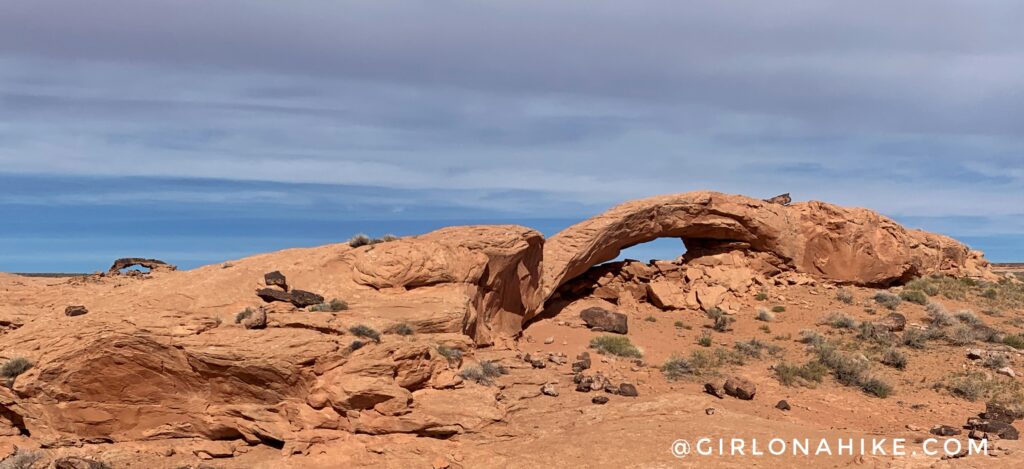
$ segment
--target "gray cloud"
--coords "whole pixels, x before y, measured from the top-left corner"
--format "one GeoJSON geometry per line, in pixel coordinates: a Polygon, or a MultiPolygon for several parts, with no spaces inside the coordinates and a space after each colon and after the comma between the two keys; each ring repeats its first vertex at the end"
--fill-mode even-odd
{"type": "MultiPolygon", "coordinates": [[[[0,164],[5,172],[77,175],[140,175],[378,186],[415,190],[467,190],[498,210],[502,191],[535,191],[546,199],[598,205],[650,194],[707,188],[765,196],[780,192],[923,217],[1020,215],[1024,188],[1024,31],[1016,23],[1024,14],[1024,4],[1000,1],[827,2],[786,0],[777,2],[429,1],[78,1],[4,1],[0,9],[0,164]]],[[[509,210],[531,210],[517,199],[506,202],[509,210]]]]}

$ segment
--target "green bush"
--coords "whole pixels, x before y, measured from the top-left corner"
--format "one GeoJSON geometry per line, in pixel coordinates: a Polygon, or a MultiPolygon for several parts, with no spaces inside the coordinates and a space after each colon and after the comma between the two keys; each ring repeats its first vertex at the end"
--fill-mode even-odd
{"type": "Polygon", "coordinates": [[[902,370],[906,368],[908,361],[907,355],[903,352],[895,348],[889,348],[882,354],[881,363],[887,366],[902,370]]]}
{"type": "Polygon", "coordinates": [[[673,355],[662,365],[661,370],[669,381],[674,381],[683,377],[695,374],[688,360],[677,355],[673,355]]]}
{"type": "Polygon", "coordinates": [[[642,352],[630,342],[629,338],[624,336],[603,335],[592,339],[590,343],[590,347],[595,349],[598,353],[623,357],[638,358],[642,358],[642,352]]]}
{"type": "Polygon", "coordinates": [[[974,313],[968,310],[962,310],[953,316],[960,322],[974,326],[979,325],[983,323],[974,313]]]}
{"type": "Polygon", "coordinates": [[[923,292],[918,290],[903,290],[900,294],[900,298],[905,301],[921,305],[925,305],[928,303],[928,299],[927,295],[923,292]]]}
{"type": "Polygon", "coordinates": [[[398,335],[405,336],[409,336],[415,334],[415,330],[407,323],[400,323],[392,328],[392,332],[398,335]]]}
{"type": "Polygon", "coordinates": [[[364,347],[366,344],[364,341],[357,339],[350,344],[349,349],[352,351],[358,350],[364,347]]]}
{"type": "Polygon", "coordinates": [[[764,308],[759,308],[757,312],[756,319],[762,321],[766,322],[770,322],[774,321],[775,317],[774,313],[771,312],[764,308]]]}
{"type": "Polygon", "coordinates": [[[988,355],[982,362],[982,366],[992,369],[999,369],[1010,365],[1009,360],[1006,355],[997,353],[988,355]]]}
{"type": "Polygon", "coordinates": [[[771,311],[775,313],[781,313],[786,311],[786,310],[785,306],[780,305],[776,305],[772,307],[771,311]]]}
{"type": "Polygon", "coordinates": [[[812,361],[800,366],[783,363],[777,364],[774,368],[775,377],[781,383],[786,386],[802,385],[803,386],[811,386],[811,383],[820,383],[828,372],[828,368],[818,361],[812,361]]]}
{"type": "Polygon", "coordinates": [[[1024,350],[1024,335],[1017,334],[1019,335],[1008,335],[1004,338],[1003,342],[1004,344],[1019,350],[1024,350]]]}
{"type": "Polygon", "coordinates": [[[892,386],[880,379],[876,378],[870,378],[861,384],[861,389],[868,394],[881,398],[887,398],[892,394],[893,390],[892,386]]]}
{"type": "Polygon", "coordinates": [[[921,291],[930,296],[934,296],[939,294],[939,287],[929,279],[925,278],[918,278],[908,283],[905,288],[913,290],[921,291]]]}
{"type": "Polygon", "coordinates": [[[491,361],[481,361],[478,365],[465,368],[458,375],[464,379],[469,380],[482,385],[490,385],[494,383],[494,379],[502,375],[508,374],[508,370],[503,366],[491,361]]]}
{"type": "Polygon", "coordinates": [[[348,243],[352,248],[356,248],[364,246],[371,244],[371,239],[367,235],[363,234],[357,234],[351,238],[348,243]]]}
{"type": "Polygon", "coordinates": [[[349,332],[358,337],[366,338],[378,343],[380,342],[381,336],[379,332],[372,328],[368,326],[364,325],[356,325],[349,328],[349,332]]]}
{"type": "Polygon", "coordinates": [[[451,364],[460,362],[462,359],[462,351],[458,349],[449,347],[444,345],[438,345],[436,349],[439,355],[443,357],[451,364]]]}
{"type": "Polygon", "coordinates": [[[838,312],[832,313],[824,319],[823,323],[837,329],[853,329],[857,327],[857,321],[844,313],[838,312]]]}
{"type": "Polygon", "coordinates": [[[710,347],[712,344],[712,338],[710,334],[705,331],[701,335],[696,342],[701,346],[706,347],[710,347]]]}
{"type": "Polygon", "coordinates": [[[766,352],[771,355],[778,355],[783,350],[778,346],[764,343],[757,339],[752,339],[745,342],[737,342],[733,345],[737,352],[745,356],[758,359],[762,358],[762,352],[766,352]]]}
{"type": "Polygon", "coordinates": [[[763,292],[760,292],[755,295],[755,300],[760,301],[765,301],[769,298],[767,293],[763,292]]]}
{"type": "Polygon", "coordinates": [[[242,311],[236,314],[234,321],[237,324],[239,324],[246,319],[252,316],[253,312],[254,313],[252,309],[247,307],[242,311]]]}
{"type": "Polygon", "coordinates": [[[28,359],[21,357],[14,357],[6,362],[0,369],[0,376],[12,379],[24,373],[33,367],[33,363],[28,359]]]}
{"type": "Polygon", "coordinates": [[[679,328],[683,328],[685,327],[685,323],[683,321],[679,320],[678,320],[674,322],[674,327],[679,328]]]}
{"type": "Polygon", "coordinates": [[[657,318],[649,315],[650,316],[645,317],[645,319],[644,320],[648,322],[657,322],[657,318]]]}
{"type": "Polygon", "coordinates": [[[891,310],[896,310],[902,301],[902,300],[899,296],[884,292],[880,292],[875,295],[873,299],[879,304],[891,310]]]}

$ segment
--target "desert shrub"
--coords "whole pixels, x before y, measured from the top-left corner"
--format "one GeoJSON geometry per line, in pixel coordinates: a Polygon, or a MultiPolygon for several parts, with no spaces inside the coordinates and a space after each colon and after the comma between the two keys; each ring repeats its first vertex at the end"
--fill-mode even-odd
{"type": "Polygon", "coordinates": [[[349,328],[349,332],[358,337],[366,338],[378,343],[380,342],[381,337],[380,333],[376,330],[368,326],[364,325],[356,325],[349,328]]]}
{"type": "Polygon", "coordinates": [[[816,347],[825,343],[825,338],[820,334],[816,331],[807,329],[800,331],[799,336],[800,334],[799,342],[810,345],[816,347]]]}
{"type": "Polygon", "coordinates": [[[464,368],[458,375],[464,379],[469,380],[482,385],[490,385],[494,383],[494,379],[509,372],[504,366],[491,361],[482,361],[477,365],[464,368]]]}
{"type": "Polygon", "coordinates": [[[1009,360],[1006,355],[999,353],[988,355],[982,362],[982,366],[992,369],[999,369],[1010,365],[1009,360]]]}
{"type": "Polygon", "coordinates": [[[415,330],[407,323],[400,323],[392,328],[392,332],[398,335],[405,336],[409,336],[415,334],[415,330]]]}
{"type": "Polygon", "coordinates": [[[317,305],[310,306],[308,311],[315,312],[337,312],[349,309],[348,308],[348,304],[345,301],[335,298],[326,303],[322,303],[317,305]]]}
{"type": "Polygon", "coordinates": [[[740,365],[744,364],[743,357],[737,353],[728,350],[723,348],[718,348],[711,351],[705,350],[694,350],[689,356],[685,358],[685,369],[689,370],[689,374],[698,375],[704,375],[715,374],[720,367],[728,365],[740,365]]]}
{"type": "Polygon", "coordinates": [[[954,345],[962,346],[971,344],[975,342],[975,331],[970,325],[958,325],[952,328],[947,334],[946,337],[949,342],[954,345]]]}
{"type": "Polygon", "coordinates": [[[362,340],[356,339],[350,344],[349,349],[353,351],[358,350],[364,347],[367,344],[362,340]]]}
{"type": "Polygon", "coordinates": [[[881,363],[887,366],[902,370],[906,368],[908,361],[907,355],[903,352],[895,348],[888,348],[883,354],[880,360],[881,363]]]}
{"type": "Polygon", "coordinates": [[[876,309],[873,307],[871,307],[867,306],[869,307],[864,307],[863,310],[865,313],[872,314],[872,315],[876,314],[876,309]]]}
{"type": "Polygon", "coordinates": [[[239,324],[246,319],[248,319],[254,313],[252,309],[248,307],[236,314],[234,321],[237,324],[239,324]]]}
{"type": "Polygon", "coordinates": [[[1013,335],[1008,335],[1004,338],[1003,343],[1007,345],[1016,349],[1024,349],[1024,335],[1018,334],[1013,335]]]}
{"type": "Polygon", "coordinates": [[[826,366],[818,361],[811,361],[800,366],[784,363],[777,364],[774,368],[775,378],[782,384],[786,386],[793,386],[797,385],[810,386],[814,383],[820,383],[829,370],[826,366]]]}
{"type": "Polygon", "coordinates": [[[1003,312],[999,309],[997,308],[987,308],[983,310],[982,309],[982,313],[986,315],[995,317],[999,317],[1003,316],[1003,312]]]}
{"type": "Polygon", "coordinates": [[[981,293],[981,296],[987,299],[993,300],[997,299],[999,295],[997,290],[993,288],[988,288],[981,293]]]}
{"type": "Polygon", "coordinates": [[[782,341],[787,341],[792,340],[792,334],[787,333],[787,334],[778,335],[773,337],[773,340],[782,341]]]}
{"type": "Polygon", "coordinates": [[[928,299],[927,295],[923,292],[918,290],[903,290],[900,294],[901,300],[921,305],[925,305],[928,303],[928,299]]]}
{"type": "Polygon", "coordinates": [[[697,341],[698,345],[705,347],[710,347],[712,344],[712,338],[710,334],[705,331],[700,336],[697,341]]]}
{"type": "Polygon", "coordinates": [[[752,339],[745,342],[736,342],[734,345],[735,350],[739,353],[745,356],[758,359],[762,358],[762,352],[766,352],[771,355],[777,355],[783,350],[778,346],[764,343],[757,339],[752,339]]]}
{"type": "Polygon", "coordinates": [[[673,354],[662,366],[661,369],[668,380],[673,381],[689,375],[693,375],[694,371],[691,367],[689,361],[685,358],[673,354]]]}
{"type": "Polygon", "coordinates": [[[755,295],[755,299],[758,301],[765,301],[769,298],[767,293],[765,292],[760,292],[755,295]]]}
{"type": "Polygon", "coordinates": [[[845,289],[839,289],[836,294],[836,299],[841,302],[847,304],[854,304],[854,296],[849,290],[845,289]]]}
{"type": "Polygon", "coordinates": [[[973,325],[977,325],[982,324],[982,321],[972,312],[968,310],[962,310],[954,315],[955,318],[962,323],[973,325]]]}
{"type": "Polygon", "coordinates": [[[674,327],[679,328],[683,328],[685,327],[685,323],[683,321],[679,320],[678,320],[674,322],[674,327]]]}
{"type": "Polygon", "coordinates": [[[22,374],[32,368],[33,364],[31,361],[23,357],[14,357],[6,362],[0,369],[0,376],[12,379],[22,374]]]}
{"type": "Polygon", "coordinates": [[[983,397],[986,393],[987,386],[984,374],[974,373],[965,373],[951,377],[944,386],[954,395],[973,402],[983,397]]]}
{"type": "Polygon", "coordinates": [[[14,448],[15,452],[9,456],[0,461],[0,468],[5,469],[33,469],[38,461],[43,458],[43,453],[36,451],[26,451],[15,446],[14,448]]]}
{"type": "Polygon", "coordinates": [[[1024,385],[1015,379],[998,376],[992,377],[983,371],[969,371],[955,374],[938,383],[936,387],[945,389],[955,396],[971,401],[983,400],[1013,408],[1018,408],[1024,405],[1024,385]]]}
{"type": "Polygon", "coordinates": [[[760,330],[765,333],[769,334],[771,333],[771,329],[769,325],[765,324],[759,327],[759,331],[760,330]]]}
{"type": "Polygon", "coordinates": [[[930,327],[926,329],[916,328],[908,328],[904,333],[901,341],[904,346],[916,349],[923,349],[927,347],[927,342],[944,338],[945,334],[944,330],[934,327],[930,327]]]}
{"type": "Polygon", "coordinates": [[[648,322],[657,322],[657,318],[653,316],[646,316],[644,320],[648,322]]]}
{"type": "Polygon", "coordinates": [[[859,359],[843,353],[836,349],[834,345],[825,343],[818,347],[816,351],[819,361],[824,365],[833,371],[834,377],[842,384],[850,386],[860,386],[864,381],[864,376],[868,369],[869,365],[867,361],[859,359]]]}
{"type": "Polygon", "coordinates": [[[436,349],[439,355],[445,358],[450,364],[459,362],[462,358],[462,351],[458,349],[445,346],[446,345],[439,345],[436,349]]]}
{"type": "Polygon", "coordinates": [[[951,326],[957,323],[956,319],[952,315],[947,312],[943,306],[937,303],[929,303],[926,308],[926,312],[930,322],[933,326],[940,327],[944,327],[951,326]]]}
{"type": "Polygon", "coordinates": [[[893,390],[892,386],[879,378],[870,378],[861,384],[861,389],[868,394],[881,398],[887,398],[892,394],[893,390]]]}
{"type": "Polygon", "coordinates": [[[776,305],[772,307],[771,311],[774,313],[781,313],[786,311],[786,310],[785,306],[780,305],[776,305]]]}
{"type": "Polygon", "coordinates": [[[764,308],[759,308],[757,312],[756,319],[762,321],[766,322],[770,322],[774,321],[775,317],[774,313],[771,312],[764,308]]]}
{"type": "Polygon", "coordinates": [[[598,353],[623,357],[627,357],[638,358],[642,357],[642,352],[630,342],[629,338],[624,336],[603,335],[592,339],[590,343],[590,347],[595,349],[598,353]]]}
{"type": "Polygon", "coordinates": [[[371,244],[371,239],[367,235],[363,234],[357,234],[351,238],[348,243],[352,248],[356,248],[367,245],[371,244]]]}
{"type": "Polygon", "coordinates": [[[878,343],[887,343],[891,342],[892,336],[891,332],[886,328],[875,324],[869,321],[866,321],[859,324],[857,337],[862,340],[878,343]]]}
{"type": "Polygon", "coordinates": [[[712,329],[719,332],[726,332],[730,330],[730,326],[735,320],[735,319],[725,314],[725,312],[719,308],[714,307],[706,311],[706,316],[713,321],[712,329]]]}
{"type": "Polygon", "coordinates": [[[902,301],[902,300],[899,296],[884,292],[878,292],[873,298],[877,303],[891,310],[896,310],[902,301]]]}
{"type": "Polygon", "coordinates": [[[919,278],[911,281],[904,287],[907,289],[919,291],[923,292],[929,296],[934,296],[939,294],[939,287],[928,278],[919,278]]]}
{"type": "Polygon", "coordinates": [[[399,237],[393,234],[386,234],[380,238],[381,242],[389,242],[394,241],[400,239],[399,237]]]}
{"type": "Polygon", "coordinates": [[[844,313],[838,312],[833,312],[824,319],[823,323],[837,329],[853,329],[857,327],[857,321],[844,313]]]}

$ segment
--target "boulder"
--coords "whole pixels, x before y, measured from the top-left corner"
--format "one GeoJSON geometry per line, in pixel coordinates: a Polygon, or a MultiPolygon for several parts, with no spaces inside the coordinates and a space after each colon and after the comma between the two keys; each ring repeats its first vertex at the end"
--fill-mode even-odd
{"type": "Polygon", "coordinates": [[[704,392],[720,399],[724,398],[722,391],[719,386],[713,383],[704,383],[704,392]]]}
{"type": "Polygon", "coordinates": [[[74,305],[65,307],[65,316],[71,317],[83,315],[88,313],[88,309],[84,306],[78,305],[74,305]]]}
{"type": "Polygon", "coordinates": [[[281,288],[285,291],[289,291],[289,288],[286,281],[286,277],[279,271],[275,271],[264,274],[265,285],[270,286],[277,286],[281,288]]]}
{"type": "Polygon", "coordinates": [[[997,420],[984,420],[971,426],[971,430],[982,432],[991,435],[997,435],[1000,439],[1011,440],[1019,440],[1019,432],[1015,427],[1008,423],[997,420]]]}
{"type": "Polygon", "coordinates": [[[299,308],[303,308],[315,305],[322,304],[324,301],[324,297],[318,294],[307,291],[295,289],[290,292],[290,297],[289,301],[295,306],[299,308]]]}
{"type": "Polygon", "coordinates": [[[682,291],[682,283],[665,280],[656,280],[646,285],[648,300],[655,306],[664,310],[670,310],[683,309],[687,307],[687,303],[686,298],[682,291]]]}
{"type": "Polygon", "coordinates": [[[267,324],[267,315],[266,310],[262,307],[255,310],[241,321],[241,325],[246,329],[264,329],[267,324]]]}
{"type": "Polygon", "coordinates": [[[116,260],[108,270],[108,275],[115,275],[119,274],[121,270],[131,267],[138,266],[146,268],[151,272],[160,271],[171,271],[176,270],[176,266],[167,263],[157,259],[135,258],[122,258],[116,260]]]}
{"type": "Polygon", "coordinates": [[[626,315],[597,307],[592,307],[581,311],[580,316],[585,323],[587,327],[613,333],[624,334],[628,333],[628,319],[626,315]]]}
{"type": "Polygon", "coordinates": [[[787,411],[791,410],[791,407],[789,403],[785,400],[781,400],[776,404],[775,408],[783,411],[787,411]]]}
{"type": "Polygon", "coordinates": [[[637,390],[635,386],[631,384],[625,383],[621,383],[618,388],[617,394],[622,396],[631,397],[636,397],[639,395],[637,390]]]}
{"type": "Polygon", "coordinates": [[[984,412],[980,414],[981,419],[999,421],[1011,424],[1017,420],[1024,418],[1024,411],[1012,409],[997,403],[990,402],[986,404],[986,408],[984,412]]]}
{"type": "Polygon", "coordinates": [[[290,303],[292,298],[291,293],[276,289],[270,288],[263,288],[258,290],[256,294],[263,300],[268,303],[273,302],[286,302],[290,303]]]}
{"type": "Polygon", "coordinates": [[[603,405],[608,403],[610,399],[608,397],[599,395],[592,398],[592,400],[591,400],[593,404],[603,405]]]}
{"type": "Polygon", "coordinates": [[[732,377],[727,379],[724,385],[725,394],[743,400],[752,400],[756,394],[756,387],[754,383],[747,379],[739,377],[732,377]]]}
{"type": "Polygon", "coordinates": [[[543,395],[551,396],[556,398],[559,394],[555,385],[551,383],[548,383],[541,386],[540,391],[543,395]]]}

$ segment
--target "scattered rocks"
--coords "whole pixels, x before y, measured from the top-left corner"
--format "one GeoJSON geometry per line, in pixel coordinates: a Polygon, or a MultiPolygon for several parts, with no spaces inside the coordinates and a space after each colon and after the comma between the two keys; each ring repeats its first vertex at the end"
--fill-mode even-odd
{"type": "Polygon", "coordinates": [[[610,399],[608,397],[599,395],[592,398],[592,403],[600,405],[603,405],[609,402],[610,399]]]}
{"type": "Polygon", "coordinates": [[[962,434],[962,430],[958,428],[946,425],[936,425],[930,429],[930,433],[934,435],[941,436],[954,436],[962,434]]]}
{"type": "Polygon", "coordinates": [[[776,404],[775,408],[783,411],[787,411],[791,410],[791,407],[789,403],[785,400],[781,400],[776,404]]]}
{"type": "Polygon", "coordinates": [[[1015,421],[1024,418],[1024,412],[1017,411],[995,403],[986,403],[986,410],[979,415],[982,419],[991,420],[996,420],[1011,424],[1015,421]]]}
{"type": "Polygon", "coordinates": [[[536,369],[541,369],[546,368],[546,364],[544,361],[540,360],[533,360],[530,362],[532,367],[536,369]]]}
{"type": "Polygon", "coordinates": [[[752,400],[756,394],[756,386],[750,381],[744,378],[738,377],[731,377],[724,383],[724,389],[726,394],[742,400],[752,400]]]}
{"type": "Polygon", "coordinates": [[[265,283],[268,287],[271,286],[277,286],[281,288],[285,291],[289,291],[289,288],[286,281],[286,277],[279,271],[274,271],[265,274],[264,277],[265,283]]]}
{"type": "Polygon", "coordinates": [[[705,411],[706,415],[714,415],[716,411],[716,409],[714,408],[706,408],[705,411]]]}
{"type": "Polygon", "coordinates": [[[967,358],[971,360],[981,360],[984,356],[984,351],[980,349],[969,349],[967,353],[967,358]]]}
{"type": "Polygon", "coordinates": [[[1003,367],[998,369],[995,373],[1013,378],[1017,377],[1016,376],[1015,371],[1011,368],[1007,366],[1008,367],[1003,367]]]}
{"type": "Polygon", "coordinates": [[[555,338],[553,336],[551,337],[547,337],[544,341],[545,344],[552,344],[555,342],[555,338]]]}
{"type": "Polygon", "coordinates": [[[580,316],[588,328],[609,332],[621,334],[628,334],[628,319],[626,315],[598,307],[591,307],[581,311],[580,316]]]}
{"type": "Polygon", "coordinates": [[[562,354],[548,354],[548,361],[557,365],[563,365],[567,362],[567,358],[562,354]]]}
{"type": "Polygon", "coordinates": [[[540,391],[543,395],[551,396],[556,398],[559,394],[554,384],[549,383],[541,386],[540,391]]]}
{"type": "Polygon", "coordinates": [[[594,382],[593,377],[579,375],[577,376],[581,376],[580,380],[576,382],[576,391],[586,393],[591,392],[594,382]]]}
{"type": "Polygon", "coordinates": [[[83,315],[88,313],[88,309],[84,306],[78,305],[73,305],[65,307],[65,316],[71,317],[83,315]]]}
{"type": "Polygon", "coordinates": [[[639,395],[637,390],[635,386],[631,384],[625,383],[621,383],[618,388],[618,394],[622,396],[631,397],[636,397],[639,395]]]}
{"type": "Polygon", "coordinates": [[[988,435],[997,435],[1000,439],[1013,440],[1019,440],[1019,433],[1017,429],[1008,423],[996,420],[986,420],[974,426],[971,430],[976,431],[983,432],[988,435]]]}
{"type": "Polygon", "coordinates": [[[1019,432],[1015,427],[1011,425],[1017,419],[1021,418],[1021,413],[997,404],[987,403],[985,412],[980,413],[978,417],[969,418],[965,427],[970,429],[969,438],[976,439],[984,439],[993,440],[998,439],[1019,440],[1019,432]]]}
{"type": "Polygon", "coordinates": [[[572,369],[574,373],[579,373],[590,368],[592,363],[590,356],[588,352],[583,352],[577,356],[577,361],[572,364],[572,369]]]}

